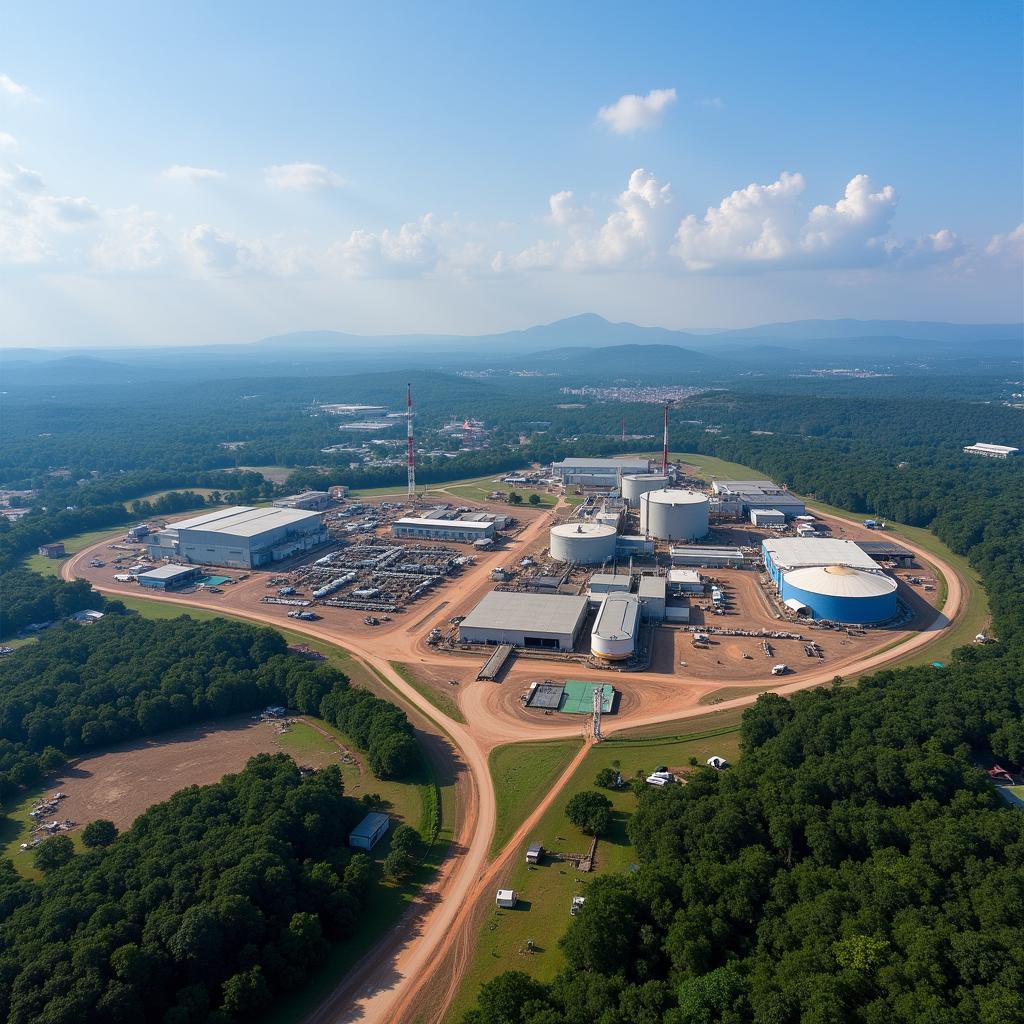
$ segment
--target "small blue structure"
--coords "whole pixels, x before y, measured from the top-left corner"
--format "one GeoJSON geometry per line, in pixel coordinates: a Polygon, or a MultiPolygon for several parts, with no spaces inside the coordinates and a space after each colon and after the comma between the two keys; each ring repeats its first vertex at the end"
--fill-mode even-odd
{"type": "Polygon", "coordinates": [[[390,820],[388,814],[370,812],[349,835],[349,843],[351,847],[370,851],[388,831],[390,826],[390,820]]]}

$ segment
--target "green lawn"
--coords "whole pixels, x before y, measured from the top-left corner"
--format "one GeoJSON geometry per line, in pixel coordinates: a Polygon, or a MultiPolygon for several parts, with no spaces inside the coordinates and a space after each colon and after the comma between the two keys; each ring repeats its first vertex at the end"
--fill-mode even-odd
{"type": "MultiPolygon", "coordinates": [[[[135,498],[129,499],[124,502],[125,507],[130,513],[132,504],[136,501],[154,501],[171,493],[191,492],[208,498],[216,491],[223,494],[228,489],[191,486],[186,485],[180,487],[161,490],[135,498]]],[[[203,508],[212,507],[204,505],[203,508]]]]}
{"type": "Polygon", "coordinates": [[[450,718],[459,723],[466,724],[466,720],[455,700],[435,687],[419,679],[413,667],[403,663],[391,661],[389,663],[399,676],[435,707],[450,718]]]}
{"type": "MultiPolygon", "coordinates": [[[[126,526],[132,521],[127,515],[123,526],[107,527],[103,529],[78,534],[63,540],[67,557],[77,553],[85,548],[102,540],[116,538],[124,535],[126,526]]],[[[37,554],[26,557],[24,564],[26,568],[44,575],[55,576],[59,575],[61,567],[66,558],[52,559],[42,555],[37,554]]]]}
{"type": "Polygon", "coordinates": [[[488,761],[496,796],[496,825],[490,851],[492,857],[504,847],[517,828],[562,773],[579,750],[580,741],[576,740],[519,743],[500,746],[491,751],[488,761]]]}
{"type": "MultiPolygon", "coordinates": [[[[543,980],[550,980],[564,963],[557,942],[570,921],[569,909],[573,895],[585,895],[587,882],[596,875],[623,872],[636,860],[625,830],[637,801],[630,790],[616,793],[605,791],[614,804],[612,832],[599,843],[594,875],[582,875],[569,864],[549,861],[535,868],[525,863],[525,850],[495,887],[513,887],[522,901],[516,910],[490,910],[477,940],[473,962],[446,1019],[454,1024],[473,1003],[480,984],[507,970],[519,970],[543,980]],[[524,952],[530,939],[538,951],[532,955],[524,952]]],[[[621,742],[609,740],[590,749],[583,763],[544,816],[530,841],[541,841],[546,848],[568,853],[586,852],[591,840],[566,821],[565,808],[570,798],[580,791],[592,789],[596,772],[617,762],[620,772],[628,779],[639,770],[648,773],[663,764],[673,768],[687,767],[691,755],[702,763],[714,753],[735,760],[738,754],[738,731],[713,736],[621,742]]]]}

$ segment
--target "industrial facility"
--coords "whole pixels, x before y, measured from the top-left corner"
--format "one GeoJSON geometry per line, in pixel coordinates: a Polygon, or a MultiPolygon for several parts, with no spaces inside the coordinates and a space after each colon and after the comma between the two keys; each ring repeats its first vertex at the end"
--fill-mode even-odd
{"type": "Polygon", "coordinates": [[[458,626],[459,642],[483,644],[510,644],[518,647],[541,648],[566,652],[572,651],[586,619],[588,607],[587,598],[564,595],[545,595],[494,591],[487,594],[458,626]]]}
{"type": "Polygon", "coordinates": [[[246,569],[267,565],[310,550],[329,541],[329,534],[317,513],[295,509],[234,506],[172,524],[147,538],[148,553],[153,559],[172,558],[194,563],[246,569]]]}
{"type": "Polygon", "coordinates": [[[806,510],[804,502],[782,487],[769,480],[715,480],[712,484],[712,491],[716,498],[715,510],[727,515],[748,516],[753,509],[781,511],[789,518],[804,514],[806,510]]]}
{"type": "Polygon", "coordinates": [[[698,491],[666,488],[659,490],[650,490],[639,495],[640,529],[642,533],[663,541],[694,541],[707,535],[709,531],[709,498],[698,491]]]}
{"type": "Polygon", "coordinates": [[[449,542],[472,543],[486,539],[493,539],[496,532],[496,523],[492,520],[462,519],[433,519],[406,517],[396,520],[392,525],[392,536],[397,538],[418,539],[435,539],[449,542]]]}
{"type": "Polygon", "coordinates": [[[963,447],[964,453],[971,454],[976,454],[992,458],[1005,459],[1019,451],[1020,448],[983,442],[976,442],[975,444],[963,447]]]}
{"type": "Polygon", "coordinates": [[[621,475],[645,474],[649,472],[650,466],[649,460],[642,458],[624,458],[567,458],[551,464],[552,476],[557,478],[566,486],[575,486],[616,488],[621,475]]]}
{"type": "Polygon", "coordinates": [[[818,538],[763,540],[762,549],[765,567],[786,607],[799,615],[851,624],[880,623],[893,618],[897,611],[897,582],[880,571],[876,562],[853,541],[818,538]]]}

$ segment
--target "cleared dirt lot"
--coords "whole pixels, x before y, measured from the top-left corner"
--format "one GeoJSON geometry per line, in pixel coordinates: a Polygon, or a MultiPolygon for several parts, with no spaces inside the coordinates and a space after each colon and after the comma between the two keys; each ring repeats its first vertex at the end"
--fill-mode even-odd
{"type": "MultiPolygon", "coordinates": [[[[68,797],[60,804],[59,817],[72,819],[82,825],[98,818],[110,819],[121,829],[128,827],[146,808],[169,797],[182,788],[218,782],[225,774],[240,771],[249,758],[259,753],[287,752],[271,723],[255,722],[247,715],[206,727],[198,726],[163,734],[158,738],[131,743],[78,762],[64,772],[48,787],[48,791],[62,790],[68,797]]],[[[299,759],[317,768],[337,761],[337,755],[311,750],[299,759]]]]}

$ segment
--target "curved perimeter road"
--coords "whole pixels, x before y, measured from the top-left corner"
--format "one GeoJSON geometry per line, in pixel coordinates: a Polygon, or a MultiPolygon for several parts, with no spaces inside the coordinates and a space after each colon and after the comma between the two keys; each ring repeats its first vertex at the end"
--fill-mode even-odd
{"type": "MultiPolygon", "coordinates": [[[[488,853],[496,821],[496,800],[487,760],[490,750],[502,743],[581,736],[579,725],[554,728],[509,717],[487,701],[489,690],[464,699],[469,725],[459,724],[434,706],[395,672],[389,660],[415,660],[447,666],[451,658],[433,654],[414,637],[416,630],[395,628],[372,639],[340,636],[334,628],[291,619],[286,628],[344,648],[379,674],[413,707],[448,736],[465,761],[471,785],[452,852],[431,884],[423,890],[397,927],[368,952],[303,1024],[390,1024],[415,1019],[440,1021],[456,992],[473,953],[476,936],[474,922],[488,902],[494,882],[585,757],[590,744],[584,742],[572,762],[494,860],[488,866],[488,853]],[[480,721],[487,711],[494,717],[480,721]]],[[[901,538],[901,543],[945,575],[947,597],[932,626],[888,651],[870,654],[845,668],[844,675],[855,676],[900,661],[949,629],[970,592],[967,583],[953,567],[923,549],[901,538]]],[[[679,698],[650,709],[639,708],[625,720],[606,723],[605,736],[624,729],[701,716],[709,713],[692,692],[681,688],[679,698]]],[[[834,674],[824,670],[771,690],[786,695],[830,681],[834,674]]],[[[78,568],[110,541],[99,542],[72,556],[61,568],[63,579],[74,579],[78,568]]],[[[163,598],[170,603],[224,612],[216,600],[189,595],[163,598]]],[[[488,560],[454,586],[463,594],[483,583],[491,566],[488,560]]],[[[281,627],[280,619],[259,610],[231,608],[231,615],[281,627]]],[[[513,543],[527,546],[551,520],[542,514],[513,543]]],[[[714,712],[748,706],[758,697],[755,693],[716,703],[714,712]]],[[[97,588],[114,595],[136,596],[138,587],[97,582],[97,588]]],[[[821,518],[855,526],[854,521],[819,513],[821,518]]],[[[419,622],[435,619],[440,609],[436,607],[419,622]]],[[[145,595],[160,600],[160,593],[145,595]]]]}

